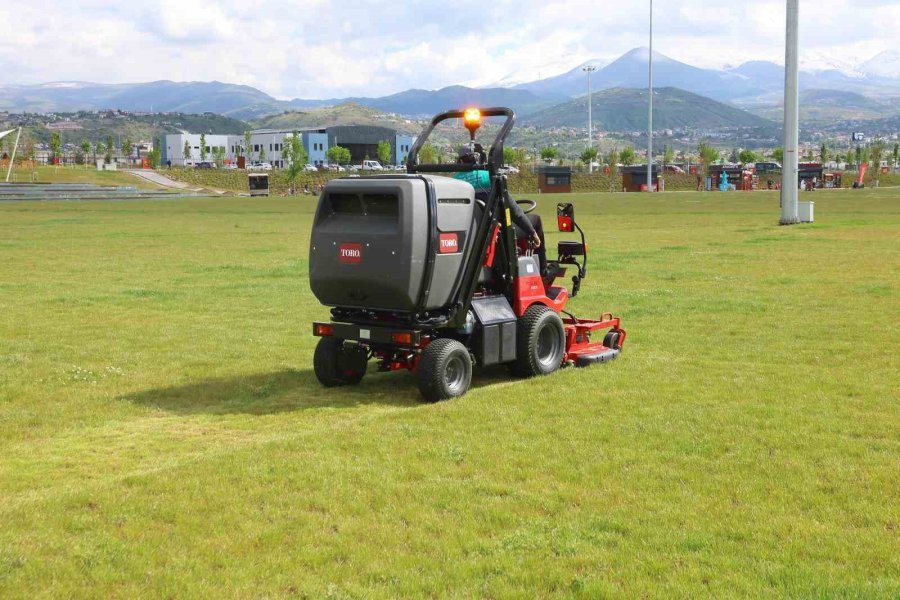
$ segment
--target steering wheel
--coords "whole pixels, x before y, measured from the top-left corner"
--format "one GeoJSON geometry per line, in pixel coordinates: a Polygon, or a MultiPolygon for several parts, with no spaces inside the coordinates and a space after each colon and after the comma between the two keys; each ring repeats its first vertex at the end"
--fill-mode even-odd
{"type": "Polygon", "coordinates": [[[537,202],[533,200],[529,199],[518,199],[514,201],[518,204],[523,206],[523,213],[528,214],[535,210],[537,206],[537,202]]]}

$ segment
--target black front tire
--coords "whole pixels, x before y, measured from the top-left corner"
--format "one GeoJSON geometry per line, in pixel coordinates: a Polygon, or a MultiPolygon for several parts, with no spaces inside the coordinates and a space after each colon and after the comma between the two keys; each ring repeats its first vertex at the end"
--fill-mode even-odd
{"type": "Polygon", "coordinates": [[[366,373],[367,361],[366,351],[362,348],[345,346],[343,340],[331,337],[321,337],[316,347],[313,361],[315,374],[320,383],[326,387],[333,387],[343,385],[354,385],[359,383],[366,373]]]}
{"type": "Polygon", "coordinates": [[[457,340],[443,338],[432,341],[422,353],[418,367],[418,386],[423,399],[428,402],[435,402],[461,396],[467,392],[471,384],[472,372],[472,360],[467,347],[457,340]]]}
{"type": "Polygon", "coordinates": [[[517,339],[517,357],[513,370],[518,376],[529,377],[549,374],[560,368],[565,352],[565,332],[562,320],[556,312],[544,305],[537,304],[528,308],[518,322],[517,339]]]}

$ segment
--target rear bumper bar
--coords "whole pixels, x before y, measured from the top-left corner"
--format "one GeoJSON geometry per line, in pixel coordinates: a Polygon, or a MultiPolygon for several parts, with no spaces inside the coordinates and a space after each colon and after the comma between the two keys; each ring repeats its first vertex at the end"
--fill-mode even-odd
{"type": "Polygon", "coordinates": [[[351,323],[329,322],[313,322],[313,335],[321,337],[328,335],[339,339],[355,341],[364,344],[387,345],[401,347],[414,347],[419,346],[422,340],[422,332],[417,330],[365,325],[359,325],[351,323]],[[330,330],[330,334],[323,332],[330,330]]]}

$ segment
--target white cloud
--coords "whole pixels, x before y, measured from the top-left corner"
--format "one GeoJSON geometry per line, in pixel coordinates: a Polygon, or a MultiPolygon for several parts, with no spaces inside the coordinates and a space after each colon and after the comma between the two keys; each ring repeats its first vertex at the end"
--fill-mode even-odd
{"type": "MultiPolygon", "coordinates": [[[[279,97],[315,98],[387,94],[413,87],[430,89],[458,83],[485,84],[511,76],[518,79],[553,75],[548,69],[570,67],[589,59],[611,60],[631,48],[647,44],[647,3],[562,0],[557,2],[500,0],[493,2],[462,0],[449,4],[418,0],[403,3],[371,0],[343,3],[325,0],[230,1],[162,0],[152,3],[113,3],[89,0],[74,3],[57,0],[6,0],[0,19],[0,83],[34,83],[63,80],[83,80],[109,83],[155,80],[218,80],[251,85],[279,97]]],[[[781,60],[783,54],[784,0],[737,0],[724,6],[703,0],[656,1],[654,45],[659,52],[695,65],[717,67],[753,59],[781,60]]],[[[811,57],[833,56],[835,62],[864,59],[896,45],[900,6],[895,0],[819,0],[801,5],[801,44],[811,57]]]]}

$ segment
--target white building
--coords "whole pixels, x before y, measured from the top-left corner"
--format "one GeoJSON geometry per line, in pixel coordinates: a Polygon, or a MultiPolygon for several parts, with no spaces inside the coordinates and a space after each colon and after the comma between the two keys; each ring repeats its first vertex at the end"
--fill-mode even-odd
{"type": "MultiPolygon", "coordinates": [[[[162,152],[162,164],[166,165],[171,161],[171,166],[192,166],[202,161],[200,143],[201,138],[200,134],[183,134],[169,134],[164,137],[162,152]],[[190,152],[185,156],[185,145],[186,141],[190,152]]],[[[235,161],[237,156],[236,147],[243,145],[243,136],[205,134],[205,161],[214,161],[214,151],[220,148],[224,153],[226,162],[235,161]]]]}

